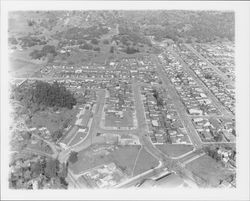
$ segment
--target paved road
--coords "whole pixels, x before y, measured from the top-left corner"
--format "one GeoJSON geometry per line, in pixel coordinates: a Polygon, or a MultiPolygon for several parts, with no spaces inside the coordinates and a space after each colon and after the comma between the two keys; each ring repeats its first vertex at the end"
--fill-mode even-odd
{"type": "Polygon", "coordinates": [[[160,174],[164,172],[169,173],[169,171],[168,170],[164,170],[164,167],[160,167],[161,168],[152,169],[148,170],[148,171],[143,173],[140,175],[136,176],[130,180],[123,184],[118,185],[117,187],[122,188],[129,188],[134,187],[138,184],[142,182],[144,179],[148,179],[152,177],[155,177],[160,174]]]}
{"type": "Polygon", "coordinates": [[[157,69],[159,76],[161,79],[166,89],[168,89],[168,94],[169,92],[171,97],[174,101],[175,107],[183,124],[185,127],[189,136],[190,136],[192,142],[195,148],[199,148],[202,146],[202,142],[198,134],[193,126],[191,121],[191,117],[188,115],[187,114],[186,109],[182,102],[181,103],[180,98],[176,91],[174,87],[171,83],[166,74],[163,68],[162,64],[160,64],[157,57],[155,55],[153,59],[154,59],[157,65],[157,69]]]}
{"type": "Polygon", "coordinates": [[[151,142],[150,138],[148,134],[148,129],[145,117],[145,112],[143,103],[141,99],[140,84],[135,81],[135,78],[133,81],[132,88],[135,98],[135,103],[136,113],[138,124],[138,135],[141,143],[147,151],[157,159],[160,161],[168,162],[166,160],[165,154],[164,156],[151,142]]]}
{"type": "Polygon", "coordinates": [[[101,119],[102,107],[103,109],[104,104],[105,90],[98,90],[97,93],[97,105],[96,110],[93,115],[93,119],[89,132],[87,136],[82,142],[75,145],[63,151],[59,154],[59,159],[62,161],[66,161],[69,154],[72,150],[79,152],[80,151],[88,147],[92,144],[93,140],[94,137],[95,139],[96,134],[98,131],[99,123],[101,119]]]}
{"type": "MultiPolygon", "coordinates": [[[[136,114],[138,122],[138,129],[133,130],[129,131],[116,131],[112,130],[112,132],[117,133],[132,133],[138,135],[138,136],[143,147],[153,156],[158,160],[162,162],[162,168],[169,167],[169,169],[181,171],[181,167],[172,159],[167,156],[158,150],[151,142],[148,132],[147,123],[146,124],[145,113],[143,103],[141,99],[140,84],[133,80],[132,88],[135,98],[135,102],[136,114]]],[[[93,117],[93,121],[91,125],[89,133],[85,139],[85,140],[77,144],[69,149],[62,151],[59,155],[59,160],[62,162],[66,161],[71,151],[73,150],[78,152],[90,146],[96,135],[100,130],[99,124],[101,120],[101,116],[105,101],[105,90],[97,90],[97,105],[96,110],[93,117]]],[[[133,185],[137,182],[141,181],[143,178],[147,178],[156,174],[162,171],[162,169],[154,170],[150,174],[146,174],[141,177],[139,177],[125,185],[128,186],[126,187],[133,185]]],[[[75,185],[78,185],[77,179],[71,173],[70,177],[73,183],[75,180],[75,185]]],[[[197,147],[200,143],[197,139],[197,147]]],[[[108,132],[108,130],[102,130],[108,132]]],[[[187,177],[186,179],[191,179],[187,177]]],[[[163,73],[161,70],[161,74],[163,73]]]]}
{"type": "Polygon", "coordinates": [[[194,72],[193,70],[189,68],[189,67],[175,51],[169,48],[168,50],[179,60],[182,66],[184,71],[185,71],[190,75],[193,77],[197,84],[202,87],[203,90],[208,96],[212,101],[212,102],[216,107],[216,108],[220,110],[223,116],[230,117],[232,118],[233,116],[233,114],[224,107],[221,103],[202,81],[198,77],[194,72]]]}

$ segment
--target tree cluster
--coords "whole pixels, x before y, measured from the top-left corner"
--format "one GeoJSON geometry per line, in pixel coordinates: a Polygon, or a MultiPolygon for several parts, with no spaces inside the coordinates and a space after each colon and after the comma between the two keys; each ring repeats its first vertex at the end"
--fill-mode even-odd
{"type": "Polygon", "coordinates": [[[95,38],[94,37],[91,41],[92,44],[97,45],[99,44],[99,41],[95,38]]]}
{"type": "Polygon", "coordinates": [[[78,158],[78,152],[72,151],[70,154],[68,161],[71,163],[73,163],[77,162],[78,158]]]}
{"type": "Polygon", "coordinates": [[[33,59],[40,59],[49,55],[52,55],[50,56],[55,57],[57,54],[55,47],[55,46],[50,45],[46,45],[41,49],[43,50],[35,50],[30,53],[30,57],[33,59]]]}
{"type": "Polygon", "coordinates": [[[132,47],[128,46],[127,47],[125,51],[127,54],[133,54],[139,52],[139,49],[137,48],[132,47]]]}
{"type": "MultiPolygon", "coordinates": [[[[10,188],[21,189],[32,189],[33,187],[33,183],[32,181],[36,180],[38,185],[38,188],[41,189],[43,188],[49,183],[53,185],[52,187],[55,188],[61,188],[66,189],[68,185],[67,181],[65,179],[67,176],[67,168],[68,168],[67,164],[62,164],[56,159],[48,158],[44,157],[40,157],[38,160],[27,163],[30,165],[24,166],[24,165],[19,169],[16,171],[11,173],[9,180],[10,184],[10,188]]],[[[25,159],[18,159],[21,163],[25,162],[25,159]]],[[[13,164],[14,167],[17,164],[13,164]]]]}
{"type": "Polygon", "coordinates": [[[153,90],[153,95],[155,98],[157,102],[157,106],[162,107],[163,107],[164,103],[162,96],[161,98],[157,90],[153,90]]]}
{"type": "Polygon", "coordinates": [[[29,85],[25,87],[19,87],[15,88],[13,93],[14,95],[14,99],[21,101],[26,108],[30,109],[34,112],[40,110],[45,107],[65,107],[71,109],[76,104],[76,100],[73,94],[62,85],[57,82],[50,84],[46,82],[40,81],[36,81],[33,85],[29,85]]]}
{"type": "Polygon", "coordinates": [[[91,50],[93,49],[93,46],[91,44],[85,43],[84,44],[79,46],[80,49],[91,50]]]}
{"type": "Polygon", "coordinates": [[[24,48],[31,47],[37,45],[45,45],[47,43],[45,39],[41,39],[37,37],[31,36],[24,36],[17,39],[20,41],[20,45],[24,48]]]}
{"type": "Polygon", "coordinates": [[[133,19],[136,23],[146,25],[143,30],[144,34],[149,35],[154,35],[156,40],[162,40],[168,38],[178,42],[184,41],[185,42],[190,42],[194,40],[198,42],[210,42],[218,39],[222,39],[226,38],[233,41],[234,39],[234,13],[232,12],[201,11],[166,11],[154,12],[150,11],[142,14],[142,18],[138,17],[133,19]]]}

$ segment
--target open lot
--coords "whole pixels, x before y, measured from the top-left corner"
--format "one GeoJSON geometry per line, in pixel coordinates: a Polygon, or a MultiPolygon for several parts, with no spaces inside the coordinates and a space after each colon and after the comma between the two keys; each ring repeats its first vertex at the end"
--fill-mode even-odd
{"type": "Polygon", "coordinates": [[[93,145],[87,149],[79,152],[78,155],[78,160],[76,163],[72,164],[69,166],[74,174],[79,174],[84,172],[90,169],[100,165],[109,163],[114,162],[125,174],[130,175],[132,171],[138,151],[139,151],[140,146],[123,146],[103,145],[93,145]]]}
{"type": "Polygon", "coordinates": [[[142,173],[155,167],[158,165],[159,165],[159,161],[156,159],[149,153],[143,148],[140,152],[138,158],[136,162],[135,167],[133,174],[135,176],[142,173]]]}
{"type": "Polygon", "coordinates": [[[28,126],[31,127],[47,127],[50,132],[52,133],[57,130],[62,128],[65,122],[69,121],[74,120],[75,117],[78,111],[76,110],[78,109],[69,109],[63,108],[62,110],[61,108],[59,113],[53,112],[53,110],[51,110],[39,111],[34,114],[28,126]]]}
{"type": "Polygon", "coordinates": [[[193,148],[193,146],[191,145],[185,145],[177,144],[179,145],[173,144],[166,144],[162,145],[156,145],[157,148],[165,154],[170,156],[171,157],[177,157],[182,155],[192,150],[193,148]]]}
{"type": "Polygon", "coordinates": [[[210,185],[214,187],[218,186],[221,179],[223,180],[229,176],[231,172],[222,166],[222,164],[216,161],[210,157],[206,155],[203,156],[197,159],[186,165],[186,168],[193,172],[196,175],[201,178],[202,178],[207,181],[210,185]]]}

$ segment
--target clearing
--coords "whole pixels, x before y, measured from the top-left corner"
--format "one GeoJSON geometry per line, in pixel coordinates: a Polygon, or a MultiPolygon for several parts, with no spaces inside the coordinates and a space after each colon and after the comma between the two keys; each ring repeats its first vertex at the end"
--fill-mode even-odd
{"type": "Polygon", "coordinates": [[[76,108],[72,109],[62,108],[59,113],[55,112],[51,109],[50,109],[43,111],[39,111],[35,113],[32,117],[31,121],[28,126],[31,127],[38,127],[36,128],[43,127],[47,127],[50,132],[52,133],[62,128],[63,128],[64,124],[67,122],[74,120],[78,111],[76,108]]]}

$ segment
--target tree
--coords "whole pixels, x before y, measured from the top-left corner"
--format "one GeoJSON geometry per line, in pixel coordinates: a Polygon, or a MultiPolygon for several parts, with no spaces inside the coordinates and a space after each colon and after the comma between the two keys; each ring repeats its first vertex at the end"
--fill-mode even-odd
{"type": "Polygon", "coordinates": [[[55,142],[59,140],[63,135],[62,131],[60,130],[55,130],[57,131],[53,132],[52,137],[53,141],[55,142]]]}
{"type": "Polygon", "coordinates": [[[69,126],[70,120],[71,119],[66,119],[63,124],[63,128],[67,128],[69,126]]]}
{"type": "Polygon", "coordinates": [[[212,75],[207,73],[206,73],[204,77],[206,78],[204,79],[212,79],[212,75]]]}
{"type": "Polygon", "coordinates": [[[85,44],[79,46],[80,49],[92,50],[93,48],[93,46],[87,43],[83,43],[85,44]]]}
{"type": "Polygon", "coordinates": [[[30,140],[32,135],[30,132],[26,132],[21,136],[25,139],[23,140],[30,140]]]}
{"type": "Polygon", "coordinates": [[[32,20],[27,20],[27,22],[28,26],[32,26],[36,23],[32,20]]]}
{"type": "Polygon", "coordinates": [[[162,98],[160,96],[157,100],[157,105],[161,107],[163,107],[164,102],[162,98]]]}
{"type": "Polygon", "coordinates": [[[8,39],[10,44],[15,45],[19,44],[18,43],[17,39],[14,37],[12,37],[8,39]]]}
{"type": "Polygon", "coordinates": [[[108,39],[104,39],[103,42],[103,44],[109,44],[109,40],[108,39]]]}
{"type": "Polygon", "coordinates": [[[73,163],[77,162],[78,158],[78,152],[73,151],[70,153],[69,160],[68,158],[69,162],[73,163]]]}
{"type": "Polygon", "coordinates": [[[223,135],[221,133],[217,133],[217,134],[214,138],[216,142],[221,142],[223,139],[223,135]]]}
{"type": "Polygon", "coordinates": [[[38,177],[36,176],[40,175],[41,171],[42,171],[42,167],[40,161],[38,161],[31,164],[31,172],[33,173],[33,177],[38,177]]]}
{"type": "Polygon", "coordinates": [[[96,45],[100,42],[98,40],[94,38],[94,39],[91,40],[91,43],[95,45],[96,45]]]}
{"type": "Polygon", "coordinates": [[[59,162],[57,159],[49,159],[48,161],[47,159],[45,170],[45,176],[49,178],[52,178],[57,176],[57,173],[59,162]]]}
{"type": "Polygon", "coordinates": [[[100,51],[100,47],[96,47],[92,49],[95,51],[100,51]]]}
{"type": "Polygon", "coordinates": [[[110,53],[114,53],[114,48],[115,47],[111,46],[110,51],[110,53]]]}
{"type": "Polygon", "coordinates": [[[236,131],[233,127],[232,132],[232,133],[235,137],[236,135],[236,131]]]}
{"type": "Polygon", "coordinates": [[[23,175],[24,175],[24,179],[27,181],[31,179],[31,171],[30,170],[26,170],[23,175]]]}
{"type": "Polygon", "coordinates": [[[136,48],[127,46],[126,51],[127,54],[133,54],[137,52],[139,52],[139,51],[138,47],[136,50],[136,48]]]}

